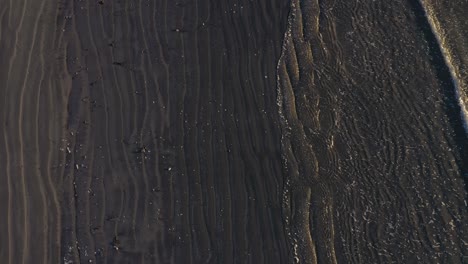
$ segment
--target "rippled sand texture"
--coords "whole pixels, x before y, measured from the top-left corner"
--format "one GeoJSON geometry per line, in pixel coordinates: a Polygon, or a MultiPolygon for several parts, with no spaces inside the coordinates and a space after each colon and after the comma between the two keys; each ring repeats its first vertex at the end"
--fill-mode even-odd
{"type": "Polygon", "coordinates": [[[3,0],[0,5],[0,211],[0,264],[25,263],[367,263],[462,263],[462,255],[468,255],[468,215],[466,211],[468,143],[461,112],[466,85],[466,28],[462,12],[451,1],[420,1],[204,0],[196,1],[144,0],[42,0],[3,0]]]}
{"type": "Polygon", "coordinates": [[[0,263],[60,263],[59,257],[60,233],[62,226],[59,218],[63,208],[60,186],[64,180],[61,171],[62,153],[58,150],[64,145],[65,129],[66,98],[68,91],[56,77],[54,70],[65,65],[59,61],[63,54],[54,49],[60,41],[60,34],[55,27],[57,5],[52,1],[2,1],[0,5],[1,24],[0,29],[0,120],[1,124],[0,141],[0,263]]]}
{"type": "MultiPolygon", "coordinates": [[[[467,141],[450,66],[425,13],[425,5],[415,1],[335,1],[293,0],[281,57],[278,64],[278,97],[283,135],[282,146],[286,178],[283,209],[293,261],[304,263],[461,263],[463,255],[467,255],[468,234],[465,181],[467,141]]],[[[460,52],[457,57],[466,59],[467,55],[460,52]]],[[[452,24],[446,21],[446,28],[452,24]]],[[[439,10],[442,15],[447,10],[439,10]]]]}
{"type": "Polygon", "coordinates": [[[2,60],[0,93],[2,126],[0,153],[1,185],[0,258],[2,263],[158,263],[286,263],[288,250],[281,214],[282,180],[279,127],[276,100],[276,71],[289,4],[281,1],[72,1],[2,1],[1,8],[0,52],[2,60]]]}

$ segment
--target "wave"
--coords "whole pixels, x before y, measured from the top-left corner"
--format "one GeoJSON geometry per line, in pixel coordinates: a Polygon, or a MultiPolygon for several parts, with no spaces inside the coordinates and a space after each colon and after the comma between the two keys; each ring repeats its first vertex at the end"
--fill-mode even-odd
{"type": "Polygon", "coordinates": [[[467,88],[467,84],[462,75],[463,62],[461,63],[460,59],[456,57],[455,52],[450,43],[450,38],[446,32],[446,29],[442,25],[433,7],[428,3],[424,1],[419,1],[428,21],[433,34],[437,41],[445,63],[450,73],[454,88],[457,102],[460,107],[460,116],[462,120],[465,133],[468,133],[468,110],[467,106],[468,102],[467,88]]]}

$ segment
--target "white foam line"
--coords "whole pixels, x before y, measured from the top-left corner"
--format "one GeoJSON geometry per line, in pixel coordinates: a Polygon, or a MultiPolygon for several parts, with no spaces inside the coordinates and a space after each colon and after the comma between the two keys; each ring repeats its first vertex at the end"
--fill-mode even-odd
{"type": "Polygon", "coordinates": [[[468,100],[466,93],[466,85],[463,80],[460,76],[458,67],[453,63],[454,59],[450,51],[445,43],[446,38],[444,38],[445,34],[443,29],[440,24],[433,12],[431,8],[425,5],[424,1],[420,0],[421,5],[423,8],[426,16],[431,27],[431,29],[436,38],[438,42],[446,64],[448,66],[452,81],[455,88],[456,97],[461,110],[460,113],[464,128],[465,128],[465,133],[468,133],[468,110],[466,104],[468,100]]]}

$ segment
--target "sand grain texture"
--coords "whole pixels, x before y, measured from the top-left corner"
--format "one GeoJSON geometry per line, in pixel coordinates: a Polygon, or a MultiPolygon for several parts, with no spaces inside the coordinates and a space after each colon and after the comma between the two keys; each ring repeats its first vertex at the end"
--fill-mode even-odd
{"type": "Polygon", "coordinates": [[[423,1],[229,0],[175,1],[3,0],[0,5],[0,205],[0,263],[443,263],[461,263],[468,250],[466,166],[468,142],[462,116],[466,79],[465,25],[457,8],[449,1],[423,1]]]}

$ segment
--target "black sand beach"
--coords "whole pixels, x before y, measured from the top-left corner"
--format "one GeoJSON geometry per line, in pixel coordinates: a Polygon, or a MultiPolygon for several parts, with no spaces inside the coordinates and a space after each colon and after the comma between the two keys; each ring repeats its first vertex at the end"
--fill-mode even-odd
{"type": "Polygon", "coordinates": [[[140,0],[69,0],[0,0],[0,206],[0,263],[435,263],[468,263],[468,113],[466,109],[468,86],[468,26],[465,17],[468,1],[402,0],[391,1],[375,0],[330,1],[326,0],[202,0],[198,1],[140,0]]]}

